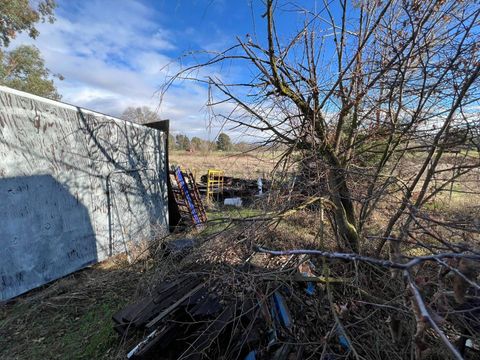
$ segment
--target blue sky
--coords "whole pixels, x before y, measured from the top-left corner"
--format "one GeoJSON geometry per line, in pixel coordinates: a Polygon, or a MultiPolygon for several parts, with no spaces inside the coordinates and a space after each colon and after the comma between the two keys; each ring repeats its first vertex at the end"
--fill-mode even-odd
{"type": "MultiPolygon", "coordinates": [[[[205,106],[207,99],[207,89],[193,82],[181,82],[172,87],[159,107],[159,97],[156,92],[169,76],[175,73],[187,63],[193,63],[197,57],[193,55],[182,57],[185,53],[201,50],[215,51],[222,50],[235,43],[235,36],[246,38],[247,34],[261,38],[264,33],[265,20],[260,16],[265,12],[261,0],[61,0],[57,0],[56,23],[39,25],[40,35],[35,41],[22,34],[10,47],[25,43],[33,43],[40,49],[48,68],[54,73],[61,73],[66,80],[56,82],[64,101],[108,114],[119,115],[126,107],[145,105],[157,110],[161,118],[169,118],[174,132],[214,139],[220,128],[216,123],[208,131],[209,122],[205,106]]],[[[241,76],[242,70],[229,65],[208,71],[218,71],[224,78],[241,76]]],[[[279,21],[279,26],[289,28],[302,21],[293,14],[279,21]]]]}

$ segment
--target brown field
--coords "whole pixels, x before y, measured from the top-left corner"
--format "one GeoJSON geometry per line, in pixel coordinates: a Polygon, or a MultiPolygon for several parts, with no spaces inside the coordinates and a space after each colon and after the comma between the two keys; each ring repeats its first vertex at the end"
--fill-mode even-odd
{"type": "Polygon", "coordinates": [[[226,176],[255,179],[259,177],[268,177],[278,160],[280,153],[264,152],[237,153],[213,152],[206,153],[198,152],[194,153],[183,151],[172,151],[169,155],[170,164],[180,165],[182,169],[190,169],[198,179],[202,175],[207,173],[208,169],[215,169],[224,170],[226,176]]]}

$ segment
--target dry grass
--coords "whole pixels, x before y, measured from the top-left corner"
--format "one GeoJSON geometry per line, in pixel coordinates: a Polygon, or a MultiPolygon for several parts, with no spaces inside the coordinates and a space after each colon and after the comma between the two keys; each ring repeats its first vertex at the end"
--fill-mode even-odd
{"type": "Polygon", "coordinates": [[[268,177],[276,163],[277,159],[278,153],[266,152],[254,152],[245,154],[239,153],[231,153],[217,152],[203,153],[201,152],[191,153],[183,151],[172,151],[169,155],[171,164],[179,165],[183,168],[192,170],[199,181],[200,176],[207,173],[208,169],[217,169],[224,170],[226,176],[255,179],[259,177],[268,177]]]}
{"type": "MultiPolygon", "coordinates": [[[[265,214],[250,211],[244,214],[236,209],[227,212],[217,213],[217,220],[203,232],[193,232],[187,235],[201,240],[198,246],[181,258],[168,257],[160,250],[153,252],[152,257],[130,265],[120,257],[74,274],[20,298],[0,309],[0,358],[11,359],[100,359],[124,359],[126,353],[139,338],[121,339],[113,332],[111,316],[128,303],[134,302],[164,279],[177,277],[178,273],[197,272],[207,273],[212,285],[224,292],[226,296],[242,299],[252,298],[281,288],[289,294],[287,301],[295,323],[293,336],[296,342],[305,344],[306,358],[314,359],[335,354],[348,355],[340,340],[340,331],[344,333],[361,359],[404,359],[410,357],[412,349],[411,339],[415,321],[405,295],[401,281],[392,281],[387,270],[372,265],[347,263],[335,260],[324,262],[319,258],[310,258],[318,274],[346,280],[327,286],[317,283],[315,296],[306,295],[303,284],[288,280],[288,275],[296,272],[296,265],[281,269],[289,261],[289,256],[273,256],[255,253],[254,246],[258,245],[273,249],[321,248],[318,237],[318,214],[312,211],[302,210],[280,221],[238,221],[238,217],[257,215],[265,218],[265,214]],[[391,338],[388,319],[393,313],[403,323],[399,341],[394,343],[391,338]],[[245,261],[249,259],[262,272],[253,274],[244,270],[245,261]],[[266,275],[270,280],[262,280],[266,275]]],[[[334,236],[326,229],[323,249],[336,250],[334,236]]],[[[445,350],[432,335],[428,340],[432,348],[445,355],[445,350]]],[[[421,275],[429,274],[430,268],[423,268],[421,275]]]]}
{"type": "Polygon", "coordinates": [[[28,293],[0,306],[0,359],[79,359],[124,358],[124,354],[118,352],[120,342],[112,327],[111,316],[129,302],[135,299],[139,290],[147,279],[144,263],[129,265],[124,256],[119,256],[68,276],[28,293]]]}

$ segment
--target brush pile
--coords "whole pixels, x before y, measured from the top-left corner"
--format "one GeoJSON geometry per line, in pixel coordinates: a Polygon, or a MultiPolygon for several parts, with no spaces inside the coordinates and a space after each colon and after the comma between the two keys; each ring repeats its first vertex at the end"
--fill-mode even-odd
{"type": "MultiPolygon", "coordinates": [[[[215,252],[210,245],[200,251],[211,260],[194,264],[186,259],[195,257],[199,252],[198,248],[183,260],[187,265],[166,276],[154,286],[148,295],[116,313],[113,317],[115,330],[131,344],[128,350],[128,359],[298,359],[315,358],[323,353],[326,359],[346,358],[352,352],[352,341],[349,336],[359,336],[359,342],[368,341],[364,344],[375,342],[375,332],[369,326],[382,327],[388,332],[388,304],[384,309],[368,304],[379,298],[373,298],[356,288],[359,279],[354,280],[354,269],[343,263],[336,263],[331,269],[331,276],[320,275],[321,264],[305,256],[276,257],[254,252],[243,261],[238,258],[234,250],[215,252]],[[375,326],[373,321],[363,324],[357,321],[369,318],[381,322],[375,326]],[[231,259],[230,265],[220,260],[231,259]],[[344,276],[334,276],[340,270],[344,276]]],[[[397,350],[395,345],[391,344],[381,349],[382,354],[397,350]]],[[[404,321],[408,322],[413,319],[405,312],[404,321]]],[[[387,285],[377,291],[389,291],[387,285]]],[[[386,274],[378,273],[381,278],[386,274]]],[[[355,337],[353,343],[358,346],[355,337]]]]}
{"type": "MultiPolygon", "coordinates": [[[[314,311],[306,309],[322,298],[314,298],[319,293],[314,283],[323,279],[297,272],[297,277],[285,272],[283,276],[276,275],[250,264],[238,268],[208,269],[204,267],[159,283],[151,295],[124,308],[113,316],[115,330],[124,337],[135,332],[145,334],[142,340],[128,352],[128,359],[200,359],[204,358],[253,359],[302,359],[307,346],[298,342],[296,332],[315,331],[315,328],[308,329],[305,315],[315,317],[314,311]],[[281,279],[293,281],[297,284],[282,283],[281,279]]],[[[324,304],[326,314],[328,314],[328,304],[324,304]]]]}
{"type": "Polygon", "coordinates": [[[466,359],[480,358],[480,353],[474,340],[479,332],[480,306],[478,289],[464,283],[463,300],[456,299],[455,272],[439,274],[438,267],[432,262],[424,263],[413,272],[410,285],[390,268],[380,265],[383,260],[367,261],[352,261],[333,257],[343,255],[335,252],[331,258],[302,254],[281,255],[264,253],[256,244],[275,249],[301,249],[336,248],[334,243],[314,244],[308,233],[308,217],[299,213],[277,225],[265,226],[265,222],[249,221],[241,225],[237,222],[218,233],[198,241],[184,239],[164,244],[158,258],[158,275],[142,298],[122,309],[113,316],[115,330],[125,339],[127,355],[131,359],[285,359],[340,359],[355,358],[378,359],[407,359],[421,352],[423,359],[446,358],[448,353],[442,341],[422,317],[416,302],[413,283],[422,296],[430,315],[435,317],[449,340],[457,346],[456,339],[468,339],[463,350],[466,359]]]}

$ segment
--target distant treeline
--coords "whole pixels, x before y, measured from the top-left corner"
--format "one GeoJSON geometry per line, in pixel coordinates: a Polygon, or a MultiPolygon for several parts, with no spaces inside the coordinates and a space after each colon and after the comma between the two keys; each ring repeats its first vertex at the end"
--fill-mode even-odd
{"type": "Polygon", "coordinates": [[[169,135],[169,150],[180,150],[196,152],[223,151],[230,151],[243,152],[251,150],[255,148],[255,144],[243,142],[233,143],[228,135],[224,133],[220,133],[215,141],[205,140],[195,136],[191,138],[184,134],[169,135]]]}

